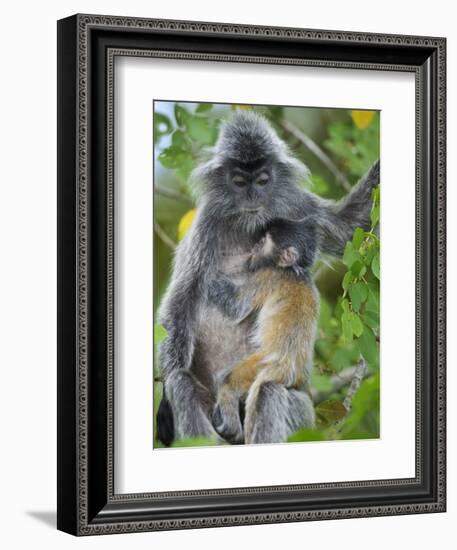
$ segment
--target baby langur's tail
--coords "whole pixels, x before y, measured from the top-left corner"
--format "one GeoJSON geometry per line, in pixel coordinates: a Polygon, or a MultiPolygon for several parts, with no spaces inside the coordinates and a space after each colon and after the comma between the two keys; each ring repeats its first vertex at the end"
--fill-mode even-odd
{"type": "MultiPolygon", "coordinates": [[[[261,369],[258,373],[248,392],[245,403],[245,413],[244,434],[245,442],[249,443],[255,441],[254,433],[256,422],[259,412],[264,406],[265,397],[266,393],[274,391],[282,396],[282,401],[287,401],[288,390],[303,390],[305,384],[308,380],[307,371],[304,364],[299,365],[291,360],[286,360],[282,362],[272,362],[264,365],[260,365],[261,369]]],[[[272,410],[267,413],[267,417],[273,417],[280,411],[272,410]]],[[[286,407],[286,402],[281,404],[286,407]]],[[[311,407],[312,414],[314,414],[311,407]]],[[[314,421],[313,419],[310,426],[314,421]]]]}

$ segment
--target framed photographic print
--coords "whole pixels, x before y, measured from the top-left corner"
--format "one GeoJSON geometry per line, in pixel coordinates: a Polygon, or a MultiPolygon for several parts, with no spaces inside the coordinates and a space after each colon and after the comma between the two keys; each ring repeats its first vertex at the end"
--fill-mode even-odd
{"type": "Polygon", "coordinates": [[[77,15],[58,21],[58,529],[82,535],[445,511],[445,39],[86,15],[77,15]]]}

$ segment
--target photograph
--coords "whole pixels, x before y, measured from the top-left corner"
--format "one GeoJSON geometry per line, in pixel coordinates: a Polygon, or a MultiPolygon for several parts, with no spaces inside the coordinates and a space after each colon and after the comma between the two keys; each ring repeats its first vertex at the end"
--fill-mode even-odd
{"type": "Polygon", "coordinates": [[[2,424],[0,546],[6,550],[282,550],[393,550],[404,545],[415,550],[447,550],[457,538],[457,403],[447,395],[457,384],[457,292],[451,285],[457,278],[457,182],[457,121],[453,98],[457,89],[456,5],[446,0],[427,2],[387,0],[376,6],[355,0],[317,2],[232,0],[227,4],[207,0],[51,2],[23,1],[3,4],[2,47],[2,238],[1,303],[2,424]]]}
{"type": "Polygon", "coordinates": [[[380,280],[381,276],[380,141],[382,113],[378,110],[316,106],[259,105],[153,100],[153,196],[154,207],[153,267],[154,287],[153,444],[154,449],[224,445],[313,442],[380,438],[380,280]]]}
{"type": "MultiPolygon", "coordinates": [[[[333,520],[438,513],[446,508],[446,38],[424,23],[420,34],[405,34],[410,17],[398,20],[397,29],[389,32],[390,19],[382,9],[378,18],[341,19],[340,30],[333,30],[327,9],[319,21],[292,19],[272,25],[241,22],[212,21],[193,4],[177,18],[79,13],[58,19],[57,62],[57,529],[78,536],[306,522],[334,524],[333,520]]],[[[360,532],[360,541],[373,540],[369,532],[360,532]]]]}

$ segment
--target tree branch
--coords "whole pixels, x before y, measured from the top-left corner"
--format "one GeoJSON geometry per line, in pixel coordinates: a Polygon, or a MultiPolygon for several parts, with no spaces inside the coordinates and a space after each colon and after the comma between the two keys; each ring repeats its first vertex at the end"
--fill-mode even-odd
{"type": "Polygon", "coordinates": [[[168,198],[174,200],[185,203],[188,206],[193,206],[192,200],[185,195],[176,191],[169,189],[163,187],[159,185],[155,185],[155,192],[158,194],[168,198]]]}
{"type": "Polygon", "coordinates": [[[162,241],[169,247],[173,250],[176,248],[177,244],[176,242],[172,240],[160,226],[156,221],[154,224],[154,230],[162,241]]]}
{"type": "MultiPolygon", "coordinates": [[[[348,391],[348,395],[351,390],[354,379],[358,379],[358,384],[351,393],[350,399],[352,403],[352,398],[360,385],[361,381],[368,376],[365,360],[361,360],[356,366],[349,367],[330,377],[331,387],[328,391],[319,391],[312,388],[311,391],[311,395],[315,405],[330,398],[335,393],[339,391],[347,385],[352,384],[348,391]],[[363,371],[360,364],[363,361],[363,371]]],[[[345,402],[344,404],[347,409],[345,402]]]]}
{"type": "Polygon", "coordinates": [[[365,360],[361,357],[356,368],[349,388],[343,403],[344,406],[348,412],[351,410],[352,402],[353,397],[357,391],[363,379],[367,373],[367,368],[365,360]]]}
{"type": "Polygon", "coordinates": [[[337,182],[348,192],[353,188],[348,180],[331,159],[319,146],[316,142],[291,122],[287,120],[281,120],[279,123],[282,128],[294,136],[303,145],[317,157],[327,168],[334,176],[337,182]]]}

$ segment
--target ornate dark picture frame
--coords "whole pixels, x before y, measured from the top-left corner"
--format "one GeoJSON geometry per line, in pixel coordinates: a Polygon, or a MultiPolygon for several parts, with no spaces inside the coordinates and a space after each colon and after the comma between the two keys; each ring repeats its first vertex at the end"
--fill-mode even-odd
{"type": "Polygon", "coordinates": [[[86,15],[77,15],[58,21],[58,461],[58,529],[78,535],[345,518],[445,511],[445,87],[445,39],[441,38],[327,31],[86,15]],[[416,474],[415,478],[351,482],[144,494],[114,494],[113,477],[113,146],[114,57],[121,55],[216,61],[365,69],[414,72],[416,85],[416,341],[416,474]]]}

